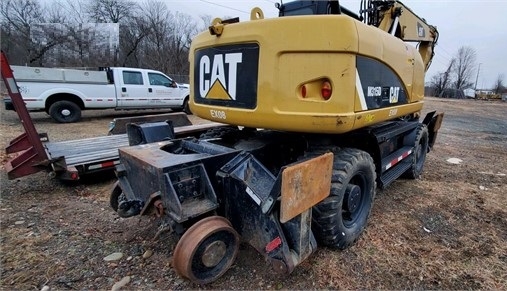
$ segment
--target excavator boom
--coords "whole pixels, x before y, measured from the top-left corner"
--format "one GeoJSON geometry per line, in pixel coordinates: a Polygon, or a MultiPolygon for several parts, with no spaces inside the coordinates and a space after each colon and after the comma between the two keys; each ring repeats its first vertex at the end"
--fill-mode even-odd
{"type": "Polygon", "coordinates": [[[417,42],[419,52],[423,60],[425,66],[425,70],[427,71],[434,55],[434,48],[438,39],[438,32],[436,27],[426,23],[425,19],[419,17],[410,9],[399,1],[372,0],[365,2],[362,6],[361,15],[364,22],[377,27],[382,30],[387,32],[407,42],[417,42]]]}

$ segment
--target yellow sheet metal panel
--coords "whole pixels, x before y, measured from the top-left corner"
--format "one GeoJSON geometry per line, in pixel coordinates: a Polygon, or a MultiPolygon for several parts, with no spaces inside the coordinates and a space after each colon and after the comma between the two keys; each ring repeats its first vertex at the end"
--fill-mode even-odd
{"type": "Polygon", "coordinates": [[[297,216],[326,198],[329,194],[330,190],[333,165],[333,153],[327,153],[325,154],[301,163],[285,168],[282,173],[281,200],[280,221],[284,223],[297,216]]]}
{"type": "MultiPolygon", "coordinates": [[[[191,99],[190,104],[192,112],[199,117],[219,122],[242,126],[298,132],[329,133],[344,133],[385,120],[399,117],[411,110],[420,110],[423,103],[411,106],[396,105],[391,108],[376,109],[366,108],[361,104],[371,96],[358,97],[360,86],[380,86],[367,82],[357,85],[357,58],[361,56],[380,62],[400,79],[406,93],[408,104],[422,100],[424,70],[420,56],[412,46],[404,43],[396,37],[344,15],[309,15],[255,20],[224,25],[221,36],[212,35],[208,32],[201,33],[193,40],[189,56],[190,66],[191,99]],[[221,77],[221,86],[217,85],[212,71],[215,66],[213,56],[215,50],[225,46],[234,50],[235,46],[247,45],[243,51],[237,49],[234,53],[244,53],[252,47],[258,47],[258,67],[255,71],[255,102],[242,108],[227,102],[227,98],[237,97],[230,94],[230,81],[227,76],[221,77]],[[313,97],[303,98],[301,89],[304,84],[311,84],[326,79],[332,86],[333,93],[328,100],[313,97]],[[206,96],[200,94],[194,73],[199,70],[197,55],[204,55],[209,59],[206,88],[210,88],[206,96]],[[199,103],[195,102],[195,96],[200,96],[199,103]],[[377,112],[364,113],[366,109],[377,112]],[[212,97],[215,101],[203,100],[212,97]],[[414,74],[419,80],[414,82],[414,74]],[[221,95],[224,102],[219,101],[221,95]]],[[[242,81],[251,76],[238,75],[238,80],[242,81]]],[[[218,51],[225,58],[228,50],[218,51]]],[[[316,92],[312,84],[310,88],[311,95],[316,92]]]]}

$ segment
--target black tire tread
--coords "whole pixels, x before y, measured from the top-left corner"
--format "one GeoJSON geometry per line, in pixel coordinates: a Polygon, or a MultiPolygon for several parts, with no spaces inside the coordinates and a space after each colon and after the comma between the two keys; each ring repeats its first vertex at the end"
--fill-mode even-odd
{"type": "Polygon", "coordinates": [[[369,154],[363,151],[352,148],[344,148],[344,149],[333,151],[335,155],[333,165],[332,183],[329,196],[314,207],[312,211],[313,221],[312,228],[318,242],[326,246],[340,249],[344,249],[355,243],[362,232],[363,232],[372,207],[376,189],[376,174],[373,160],[369,154]],[[368,171],[372,179],[368,181],[370,189],[370,206],[367,211],[366,218],[357,226],[351,231],[344,229],[341,210],[342,206],[342,200],[348,183],[355,174],[358,166],[362,169],[368,171]]]}
{"type": "Polygon", "coordinates": [[[428,146],[429,137],[428,132],[427,125],[420,123],[416,130],[416,136],[414,144],[414,152],[411,158],[411,166],[406,172],[402,174],[401,178],[412,179],[418,179],[422,174],[426,157],[428,146]],[[417,149],[420,145],[419,144],[424,135],[426,138],[426,146],[425,144],[426,149],[423,153],[422,162],[423,164],[420,170],[417,169],[417,165],[418,161],[416,158],[416,153],[417,149]]]}
{"type": "Polygon", "coordinates": [[[79,121],[81,118],[81,108],[75,103],[71,101],[65,100],[61,100],[54,103],[50,106],[48,111],[50,116],[56,121],[60,123],[71,123],[79,121]],[[61,107],[65,107],[71,111],[71,115],[67,117],[61,115],[59,112],[61,109],[61,107]]]}
{"type": "Polygon", "coordinates": [[[192,113],[189,106],[189,98],[187,97],[184,101],[182,109],[184,113],[186,113],[188,115],[192,115],[192,113]]]}

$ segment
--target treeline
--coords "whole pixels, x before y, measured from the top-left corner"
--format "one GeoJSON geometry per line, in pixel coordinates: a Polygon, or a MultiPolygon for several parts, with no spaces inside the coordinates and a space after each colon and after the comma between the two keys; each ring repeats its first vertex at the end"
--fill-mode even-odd
{"type": "MultiPolygon", "coordinates": [[[[428,85],[429,91],[425,94],[433,96],[456,98],[465,98],[464,91],[466,89],[473,89],[474,91],[479,89],[483,90],[487,88],[477,88],[477,81],[480,71],[480,64],[477,66],[477,56],[476,52],[472,47],[466,46],[462,46],[449,61],[444,72],[439,72],[432,76],[428,85]]],[[[502,94],[506,89],[504,85],[504,74],[499,74],[492,87],[488,88],[495,94],[502,94]]],[[[478,95],[476,91],[474,95],[478,95]]]]}
{"type": "Polygon", "coordinates": [[[0,5],[1,21],[1,48],[7,55],[12,65],[19,65],[53,67],[94,67],[115,66],[138,67],[154,69],[170,74],[178,80],[177,75],[181,75],[180,81],[188,81],[188,52],[192,38],[201,31],[205,30],[211,21],[211,16],[203,16],[198,20],[186,14],[170,11],[165,2],[148,0],[142,3],[126,0],[55,0],[50,2],[35,0],[3,0],[0,5]]]}

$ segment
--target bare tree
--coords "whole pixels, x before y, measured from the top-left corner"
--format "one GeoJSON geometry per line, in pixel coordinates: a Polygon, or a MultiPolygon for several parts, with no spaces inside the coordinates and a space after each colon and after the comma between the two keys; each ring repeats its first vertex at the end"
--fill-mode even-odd
{"type": "Polygon", "coordinates": [[[42,66],[53,65],[62,65],[61,60],[69,55],[62,49],[70,42],[68,24],[70,17],[75,17],[76,13],[69,13],[65,3],[58,1],[48,2],[45,6],[41,6],[37,0],[8,0],[1,3],[2,29],[2,49],[8,53],[12,64],[26,64],[42,66]]]}
{"type": "Polygon", "coordinates": [[[174,16],[169,11],[165,3],[158,1],[145,1],[143,8],[143,15],[149,24],[151,30],[151,34],[147,36],[146,41],[143,46],[144,62],[145,65],[151,68],[166,72],[172,67],[172,54],[170,47],[171,39],[175,31],[171,24],[174,23],[174,16]]]}
{"type": "Polygon", "coordinates": [[[128,18],[136,13],[138,7],[136,3],[132,1],[126,0],[93,0],[89,2],[87,9],[91,19],[97,22],[105,23],[110,22],[115,23],[119,23],[128,18]]]}
{"type": "Polygon", "coordinates": [[[455,58],[455,83],[454,81],[455,88],[461,90],[466,88],[472,86],[471,79],[475,70],[476,62],[476,53],[474,49],[470,47],[466,46],[459,47],[459,49],[457,54],[455,58]]]}
{"type": "Polygon", "coordinates": [[[89,16],[86,12],[88,7],[84,0],[56,0],[57,5],[61,6],[65,12],[67,17],[67,23],[83,23],[94,22],[87,16],[89,16]]]}
{"type": "MultiPolygon", "coordinates": [[[[30,34],[30,26],[35,23],[44,22],[40,4],[35,0],[7,0],[1,2],[0,11],[2,18],[2,49],[9,53],[11,52],[12,63],[19,63],[23,64],[30,63],[30,61],[34,56],[47,49],[48,48],[43,48],[38,52],[34,52],[35,49],[32,44],[30,34]]],[[[48,41],[46,45],[52,46],[54,42],[48,41]]]]}
{"type": "MultiPolygon", "coordinates": [[[[119,63],[123,66],[139,67],[141,64],[139,48],[144,40],[151,32],[149,22],[145,18],[141,17],[130,17],[128,22],[120,25],[120,44],[119,51],[120,59],[119,63]]],[[[116,66],[116,59],[114,64],[116,66]]]]}
{"type": "Polygon", "coordinates": [[[451,74],[454,68],[454,65],[456,61],[453,57],[450,61],[445,72],[440,72],[433,76],[431,80],[430,85],[432,88],[434,92],[433,92],[435,96],[440,96],[440,95],[444,90],[448,88],[451,82],[451,74]]]}
{"type": "Polygon", "coordinates": [[[496,81],[495,82],[493,89],[493,91],[496,93],[494,94],[499,94],[503,93],[506,89],[506,88],[504,85],[504,74],[499,74],[496,81]]]}
{"type": "Polygon", "coordinates": [[[210,15],[200,15],[200,17],[201,23],[198,25],[196,27],[198,33],[203,31],[207,31],[209,26],[210,26],[214,17],[210,15]]]}
{"type": "Polygon", "coordinates": [[[0,5],[2,49],[7,52],[12,64],[35,64],[41,66],[115,66],[119,65],[136,67],[145,66],[168,73],[188,75],[188,52],[192,38],[200,31],[206,30],[211,20],[211,16],[203,17],[204,26],[200,25],[188,15],[169,11],[165,2],[158,0],[146,0],[142,10],[135,0],[55,0],[38,2],[43,0],[3,0],[0,5]],[[119,42],[111,42],[113,34],[102,35],[96,26],[100,24],[108,25],[114,23],[120,25],[115,30],[119,35],[119,42]],[[115,43],[113,50],[110,43],[115,43]]]}
{"type": "Polygon", "coordinates": [[[188,58],[188,54],[191,42],[193,37],[197,34],[195,22],[192,20],[191,16],[186,14],[176,13],[175,16],[175,20],[173,26],[175,32],[173,35],[172,41],[171,50],[173,54],[173,63],[174,67],[179,73],[183,74],[187,74],[189,71],[188,58]]]}

